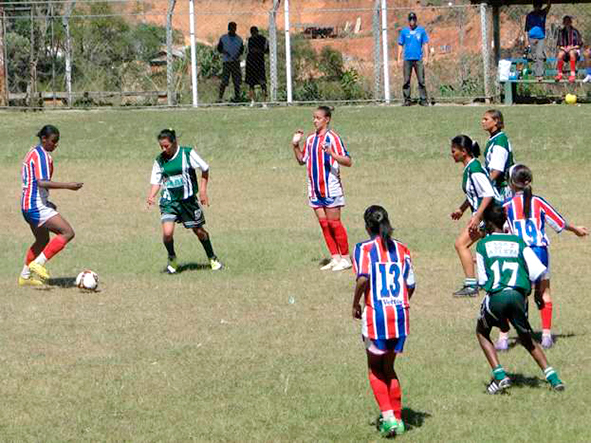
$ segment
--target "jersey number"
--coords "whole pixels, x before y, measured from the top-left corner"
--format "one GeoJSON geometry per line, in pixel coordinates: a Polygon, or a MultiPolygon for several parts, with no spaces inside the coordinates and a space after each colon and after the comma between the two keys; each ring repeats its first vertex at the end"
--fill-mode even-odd
{"type": "Polygon", "coordinates": [[[401,289],[401,281],[400,283],[401,271],[399,265],[396,263],[377,263],[374,269],[376,276],[376,291],[378,300],[384,301],[388,301],[396,303],[402,294],[401,289]]]}
{"type": "Polygon", "coordinates": [[[514,223],[518,232],[519,237],[525,240],[527,244],[536,245],[537,243],[537,231],[535,223],[532,219],[528,219],[524,220],[518,220],[514,223]]]}
{"type": "Polygon", "coordinates": [[[514,287],[516,282],[518,273],[519,263],[515,262],[503,262],[502,269],[498,260],[492,264],[491,268],[494,275],[492,289],[498,288],[502,277],[507,271],[511,271],[511,275],[507,284],[508,287],[514,287]]]}

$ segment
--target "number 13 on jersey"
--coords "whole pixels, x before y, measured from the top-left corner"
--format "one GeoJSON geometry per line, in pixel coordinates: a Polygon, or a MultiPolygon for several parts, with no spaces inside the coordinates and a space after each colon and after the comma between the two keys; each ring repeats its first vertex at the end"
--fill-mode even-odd
{"type": "Polygon", "coordinates": [[[373,275],[375,280],[374,291],[374,296],[380,301],[387,304],[403,304],[402,278],[402,274],[401,269],[398,263],[388,262],[386,263],[374,263],[373,270],[373,275]]]}

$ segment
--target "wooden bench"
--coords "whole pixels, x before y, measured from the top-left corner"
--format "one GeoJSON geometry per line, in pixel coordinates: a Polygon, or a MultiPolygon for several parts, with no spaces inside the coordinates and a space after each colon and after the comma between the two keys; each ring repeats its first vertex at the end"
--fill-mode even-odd
{"type": "MultiPolygon", "coordinates": [[[[547,58],[545,62],[544,80],[538,81],[533,74],[533,61],[523,58],[508,59],[511,61],[511,72],[509,80],[500,82],[504,92],[504,98],[503,103],[506,105],[512,105],[517,94],[517,84],[524,84],[553,85],[559,84],[568,83],[569,68],[569,64],[565,63],[564,79],[557,83],[554,79],[558,72],[556,68],[556,58],[547,58]],[[519,77],[521,71],[520,67],[526,67],[530,72],[529,76],[525,78],[511,78],[516,72],[519,77]]],[[[582,79],[578,77],[586,75],[586,68],[577,67],[577,78],[576,83],[582,83],[582,79]]]]}

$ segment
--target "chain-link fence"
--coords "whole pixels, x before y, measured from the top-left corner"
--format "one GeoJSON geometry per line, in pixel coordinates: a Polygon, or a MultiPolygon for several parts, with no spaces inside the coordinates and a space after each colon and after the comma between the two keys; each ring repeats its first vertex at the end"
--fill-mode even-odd
{"type": "MultiPolygon", "coordinates": [[[[409,8],[394,7],[394,1],[373,0],[324,2],[292,0],[209,1],[143,0],[76,0],[31,1],[9,0],[2,3],[0,49],[4,48],[5,73],[3,77],[11,106],[108,106],[205,105],[219,103],[269,103],[339,101],[403,101],[404,65],[399,58],[399,34],[408,24],[409,8]],[[228,31],[229,22],[236,23],[236,32],[228,31]],[[195,52],[190,51],[193,37],[195,52]]],[[[492,54],[482,42],[483,23],[487,25],[486,39],[492,42],[491,19],[483,20],[483,10],[490,16],[490,7],[451,4],[412,9],[429,36],[424,72],[427,95],[433,101],[462,101],[480,99],[499,91],[493,87],[485,90],[487,79],[494,87],[496,69],[492,54]],[[490,64],[489,77],[484,76],[486,61],[490,64]]],[[[528,6],[501,7],[501,57],[522,56],[526,43],[522,29],[528,6]]],[[[570,14],[585,40],[591,38],[591,15],[589,6],[553,6],[548,17],[548,56],[555,46],[554,37],[563,15],[570,14]]],[[[411,84],[413,100],[419,97],[414,72],[411,84]]]]}

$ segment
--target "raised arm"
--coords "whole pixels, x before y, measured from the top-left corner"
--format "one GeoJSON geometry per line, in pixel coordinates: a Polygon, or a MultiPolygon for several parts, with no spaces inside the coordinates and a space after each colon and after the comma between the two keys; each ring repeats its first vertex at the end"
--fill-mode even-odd
{"type": "Polygon", "coordinates": [[[305,163],[304,158],[304,154],[301,150],[299,145],[301,140],[303,136],[303,131],[301,130],[297,130],[294,134],[293,138],[292,139],[292,146],[296,160],[300,165],[306,164],[305,163]]]}

